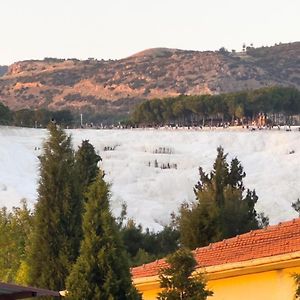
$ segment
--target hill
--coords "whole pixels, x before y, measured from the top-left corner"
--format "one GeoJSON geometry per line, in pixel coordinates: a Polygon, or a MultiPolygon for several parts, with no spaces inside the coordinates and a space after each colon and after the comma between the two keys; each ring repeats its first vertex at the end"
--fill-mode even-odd
{"type": "Polygon", "coordinates": [[[135,104],[147,99],[168,97],[183,94],[214,94],[237,91],[275,85],[292,86],[300,89],[300,42],[259,48],[248,47],[246,51],[241,53],[229,52],[222,48],[218,51],[208,51],[202,52],[163,48],[149,49],[120,60],[96,60],[92,58],[84,61],[73,59],[60,59],[46,58],[42,60],[33,60],[18,62],[8,67],[7,71],[0,79],[0,102],[15,110],[26,108],[47,108],[51,110],[67,109],[102,113],[127,114],[135,104]]]}

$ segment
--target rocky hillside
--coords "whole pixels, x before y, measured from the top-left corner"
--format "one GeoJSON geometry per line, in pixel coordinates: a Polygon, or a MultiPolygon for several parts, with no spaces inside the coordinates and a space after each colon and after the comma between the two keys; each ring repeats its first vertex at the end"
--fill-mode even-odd
{"type": "Polygon", "coordinates": [[[8,70],[0,79],[0,101],[13,109],[32,108],[47,108],[53,110],[67,109],[108,113],[126,113],[137,103],[145,99],[159,98],[184,94],[211,94],[251,89],[274,85],[293,86],[300,89],[300,42],[288,44],[282,44],[271,47],[253,48],[247,48],[246,52],[238,53],[227,52],[224,48],[215,52],[209,51],[205,52],[160,48],[146,50],[124,59],[107,61],[90,59],[85,61],[74,59],[69,60],[46,58],[41,61],[33,60],[19,62],[9,66],[8,70]]]}

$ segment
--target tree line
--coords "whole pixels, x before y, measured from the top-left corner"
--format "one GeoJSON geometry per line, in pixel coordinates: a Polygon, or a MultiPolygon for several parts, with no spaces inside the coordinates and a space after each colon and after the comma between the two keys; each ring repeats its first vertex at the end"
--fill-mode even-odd
{"type": "MultiPolygon", "coordinates": [[[[107,125],[123,123],[125,125],[151,126],[166,125],[199,125],[232,123],[236,120],[240,123],[245,124],[262,113],[268,115],[268,121],[272,124],[276,123],[276,115],[284,115],[289,123],[290,121],[289,116],[300,114],[300,93],[297,89],[289,87],[280,87],[276,86],[254,90],[216,95],[181,95],[175,98],[153,99],[143,102],[135,107],[129,118],[123,115],[113,114],[97,113],[89,111],[84,114],[84,123],[98,125],[102,124],[107,125]]],[[[51,120],[56,120],[56,122],[62,125],[72,127],[80,127],[80,112],[67,110],[53,111],[44,108],[35,110],[29,109],[22,109],[17,111],[13,111],[0,102],[0,125],[11,125],[25,127],[46,127],[51,120]]]]}
{"type": "MultiPolygon", "coordinates": [[[[185,274],[180,273],[183,283],[190,287],[189,276],[196,266],[188,249],[205,246],[210,243],[244,233],[250,230],[265,227],[268,223],[268,217],[256,212],[255,207],[258,198],[254,190],[245,189],[243,181],[246,175],[241,164],[237,158],[227,161],[227,155],[222,147],[217,148],[217,156],[210,173],[206,173],[199,167],[199,180],[194,187],[195,201],[191,204],[183,203],[178,212],[172,213],[172,221],[159,232],[154,232],[143,227],[127,217],[125,204],[120,216],[116,218],[112,215],[110,207],[110,186],[105,181],[105,172],[99,168],[100,157],[88,140],[84,141],[76,151],[72,148],[72,140],[61,127],[51,123],[48,128],[49,136],[43,145],[43,153],[40,157],[40,178],[38,186],[38,197],[34,212],[30,211],[23,200],[21,208],[15,208],[9,213],[4,207],[0,213],[0,280],[25,284],[56,290],[68,290],[70,299],[137,299],[141,298],[131,283],[130,266],[143,264],[170,254],[170,265],[178,260],[188,263],[185,274]]],[[[205,289],[205,284],[197,277],[192,285],[195,293],[201,294],[202,300],[212,293],[205,289]]],[[[162,286],[170,276],[165,274],[172,271],[161,272],[162,286]]],[[[159,299],[174,299],[172,291],[169,298],[167,292],[161,294],[159,299]]],[[[190,291],[176,291],[182,295],[190,295],[190,291]]],[[[194,299],[187,296],[181,299],[194,299]]],[[[174,276],[179,272],[173,270],[174,276]]]]}
{"type": "Polygon", "coordinates": [[[187,125],[203,125],[208,124],[213,121],[221,123],[228,122],[232,122],[237,119],[241,122],[245,122],[255,119],[259,113],[269,114],[271,118],[276,114],[282,114],[288,116],[295,115],[300,113],[300,93],[297,89],[289,87],[276,87],[268,87],[254,90],[215,95],[197,95],[193,96],[183,95],[173,98],[155,99],[146,101],[136,106],[131,116],[131,120],[133,124],[153,126],[158,125],[168,125],[172,124],[187,125]]]}
{"type": "Polygon", "coordinates": [[[44,128],[48,125],[51,120],[56,120],[56,122],[65,126],[72,126],[75,122],[74,118],[74,114],[67,110],[56,111],[52,111],[45,109],[39,109],[35,110],[29,109],[23,109],[15,111],[10,110],[8,107],[1,103],[0,104],[0,125],[4,125],[26,127],[33,127],[44,128]]]}
{"type": "MultiPolygon", "coordinates": [[[[0,102],[0,125],[5,125],[22,127],[41,128],[46,128],[50,121],[55,120],[59,124],[73,128],[73,127],[78,128],[81,126],[81,119],[79,111],[72,111],[67,109],[54,111],[42,108],[34,110],[32,109],[23,109],[15,111],[11,110],[6,106],[0,102]]],[[[91,126],[92,124],[97,125],[103,124],[104,125],[118,124],[124,120],[125,116],[120,114],[104,113],[98,113],[90,111],[85,111],[83,114],[83,123],[91,126]]]]}

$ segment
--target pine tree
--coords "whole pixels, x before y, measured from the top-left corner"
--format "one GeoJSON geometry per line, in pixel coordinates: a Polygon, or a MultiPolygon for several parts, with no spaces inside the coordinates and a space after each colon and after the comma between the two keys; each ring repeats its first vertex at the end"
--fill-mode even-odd
{"type": "Polygon", "coordinates": [[[65,289],[65,280],[73,263],[77,256],[80,236],[77,229],[78,223],[77,221],[80,216],[80,203],[78,203],[78,197],[75,196],[73,175],[74,165],[74,154],[71,145],[71,137],[66,134],[63,130],[54,124],[50,124],[48,128],[49,130],[49,136],[43,146],[43,154],[40,158],[40,178],[38,190],[38,200],[35,209],[34,226],[29,256],[29,280],[32,285],[57,290],[65,289]]]}
{"type": "Polygon", "coordinates": [[[195,270],[197,263],[193,255],[193,253],[186,249],[182,248],[167,257],[166,262],[170,265],[167,267],[162,269],[159,274],[160,282],[160,287],[164,290],[160,292],[157,298],[159,300],[205,300],[208,296],[212,296],[213,292],[206,289],[206,284],[203,275],[199,273],[191,275],[195,270]]]}
{"type": "Polygon", "coordinates": [[[76,300],[80,300],[84,299],[89,300],[100,299],[107,300],[140,299],[132,283],[128,265],[128,261],[123,244],[122,244],[118,227],[110,211],[109,204],[109,189],[102,176],[98,176],[96,180],[90,186],[87,193],[87,201],[85,205],[85,212],[83,218],[83,232],[84,238],[81,245],[80,254],[67,281],[67,288],[70,298],[76,300]]]}
{"type": "Polygon", "coordinates": [[[200,166],[199,170],[200,180],[195,186],[194,191],[196,198],[196,202],[191,205],[183,204],[180,210],[180,215],[178,218],[178,225],[182,244],[192,249],[220,240],[244,233],[253,229],[257,229],[266,226],[269,219],[262,214],[258,215],[255,209],[255,205],[258,200],[255,190],[245,190],[243,179],[246,175],[240,162],[235,158],[231,161],[230,166],[227,162],[227,156],[222,147],[218,147],[217,151],[218,153],[211,172],[207,175],[200,166]]]}

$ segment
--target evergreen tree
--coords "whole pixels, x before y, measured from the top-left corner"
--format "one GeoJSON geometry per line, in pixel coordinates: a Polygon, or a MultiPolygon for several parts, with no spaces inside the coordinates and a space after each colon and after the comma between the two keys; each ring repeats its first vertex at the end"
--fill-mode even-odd
{"type": "Polygon", "coordinates": [[[83,140],[81,145],[78,149],[75,155],[75,164],[77,175],[76,177],[83,190],[86,190],[90,183],[95,180],[96,177],[99,171],[98,162],[102,160],[100,156],[95,152],[94,145],[90,144],[88,140],[83,140]]]}
{"type": "Polygon", "coordinates": [[[207,175],[200,166],[199,170],[200,178],[194,189],[196,197],[196,202],[190,206],[186,204],[182,205],[178,219],[178,223],[182,244],[192,249],[220,240],[244,233],[253,229],[257,229],[268,225],[268,219],[262,214],[258,215],[255,209],[255,205],[258,199],[255,191],[245,190],[243,179],[246,175],[240,162],[235,157],[231,162],[230,167],[227,161],[227,154],[224,154],[224,149],[220,146],[217,150],[218,154],[213,166],[213,170],[207,175]]]}
{"type": "Polygon", "coordinates": [[[158,294],[157,299],[162,300],[205,300],[208,296],[212,296],[213,292],[206,289],[206,284],[204,280],[203,275],[199,273],[191,275],[195,270],[197,263],[193,255],[193,253],[188,250],[184,249],[178,249],[175,253],[168,256],[166,260],[169,266],[161,270],[159,275],[160,281],[160,287],[164,290],[158,294]]]}
{"type": "Polygon", "coordinates": [[[74,164],[74,154],[71,145],[71,137],[67,135],[62,129],[54,124],[50,124],[48,128],[49,130],[49,136],[43,146],[43,154],[40,158],[40,178],[38,190],[38,200],[35,209],[34,226],[30,251],[29,264],[30,268],[29,273],[29,280],[32,285],[57,290],[65,289],[65,281],[70,269],[78,254],[78,249],[80,234],[77,229],[81,211],[77,208],[81,206],[75,194],[73,176],[74,164]]]}
{"type": "Polygon", "coordinates": [[[76,246],[79,253],[80,243],[83,237],[82,234],[82,223],[83,207],[86,200],[85,198],[85,194],[89,185],[95,180],[97,175],[99,171],[98,163],[102,158],[96,154],[94,147],[88,140],[83,140],[81,144],[75,154],[74,174],[73,178],[74,182],[74,197],[76,197],[78,206],[77,207],[78,212],[77,214],[76,225],[78,237],[78,242],[76,246]]]}
{"type": "Polygon", "coordinates": [[[80,254],[67,281],[67,288],[70,298],[76,300],[87,299],[85,300],[101,299],[106,300],[121,299],[139,299],[139,296],[132,284],[126,253],[122,242],[117,224],[110,211],[109,204],[109,188],[101,176],[98,176],[96,180],[91,184],[86,195],[87,199],[85,206],[85,212],[83,218],[83,232],[84,238],[81,245],[80,254]]]}

